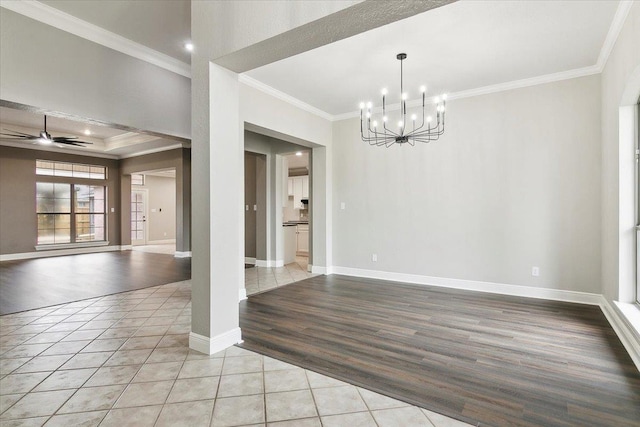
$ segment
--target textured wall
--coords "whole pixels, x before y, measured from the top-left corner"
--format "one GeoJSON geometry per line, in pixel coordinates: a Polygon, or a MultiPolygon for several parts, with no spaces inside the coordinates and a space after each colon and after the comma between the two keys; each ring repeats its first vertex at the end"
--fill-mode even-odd
{"type": "Polygon", "coordinates": [[[360,140],[358,118],[335,123],[333,145],[333,265],[411,274],[600,293],[600,75],[587,77],[448,102],[448,129],[440,141],[414,147],[371,148],[360,140]],[[532,266],[540,267],[540,277],[531,277],[532,266]],[[372,262],[372,253],[378,253],[378,262],[372,262]],[[346,202],[346,210],[340,210],[340,202],[346,202]]]}

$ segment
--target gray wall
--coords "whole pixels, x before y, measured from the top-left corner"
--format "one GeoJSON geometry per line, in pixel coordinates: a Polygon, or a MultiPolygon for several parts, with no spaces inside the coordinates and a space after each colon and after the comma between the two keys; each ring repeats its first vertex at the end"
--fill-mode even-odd
{"type": "Polygon", "coordinates": [[[140,187],[148,190],[149,197],[148,204],[148,218],[147,222],[148,230],[148,238],[150,245],[155,241],[172,239],[176,238],[176,178],[147,175],[145,178],[145,185],[140,187]]]}
{"type": "Polygon", "coordinates": [[[189,138],[191,133],[190,96],[190,79],[33,20],[0,7],[0,98],[6,100],[54,111],[179,137],[189,138]]]}
{"type": "Polygon", "coordinates": [[[394,147],[387,149],[369,146],[360,140],[358,118],[334,123],[333,147],[333,265],[338,266],[440,277],[600,293],[600,204],[600,76],[597,75],[448,102],[448,129],[440,141],[414,147],[394,147]],[[531,277],[532,266],[540,267],[540,277],[531,277]],[[378,254],[378,262],[372,262],[372,253],[378,254]],[[346,202],[346,210],[340,210],[340,202],[346,202]]]}
{"type": "MultiPolygon", "coordinates": [[[[191,154],[189,149],[182,148],[141,156],[129,158],[121,160],[121,173],[123,177],[121,185],[121,197],[124,203],[129,203],[131,191],[130,174],[172,168],[176,168],[176,180],[175,201],[176,211],[175,219],[176,241],[176,250],[180,252],[191,251],[191,177],[190,162],[191,154]]],[[[131,245],[129,228],[122,228],[122,245],[131,245]]],[[[130,212],[127,210],[122,212],[122,224],[130,224],[130,212]]]]}
{"type": "MultiPolygon", "coordinates": [[[[4,255],[9,254],[34,252],[37,239],[36,190],[37,177],[35,173],[35,159],[70,162],[107,166],[107,181],[95,180],[84,180],[89,184],[105,183],[107,187],[108,207],[107,238],[110,245],[120,245],[120,199],[119,195],[120,177],[118,161],[100,158],[28,149],[0,146],[0,254],[4,255]],[[115,209],[114,213],[110,212],[111,208],[115,209]]],[[[49,177],[43,179],[50,181],[49,177]]],[[[64,182],[64,177],[59,179],[64,182]]]]}

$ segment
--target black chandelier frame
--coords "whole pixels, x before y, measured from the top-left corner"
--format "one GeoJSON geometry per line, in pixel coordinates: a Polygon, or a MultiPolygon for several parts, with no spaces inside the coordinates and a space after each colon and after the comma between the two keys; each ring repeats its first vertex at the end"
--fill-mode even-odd
{"type": "Polygon", "coordinates": [[[360,103],[360,130],[362,140],[373,146],[384,146],[388,148],[395,144],[408,144],[415,147],[416,142],[425,143],[438,140],[440,136],[444,134],[445,128],[446,94],[435,99],[436,109],[436,125],[431,124],[431,117],[426,116],[426,86],[421,86],[422,100],[422,113],[421,122],[416,128],[416,114],[411,116],[411,129],[407,131],[407,96],[404,92],[403,67],[403,62],[407,57],[407,53],[399,53],[396,57],[400,62],[400,67],[401,119],[398,124],[399,131],[395,131],[387,127],[388,118],[386,104],[386,88],[382,92],[382,129],[378,130],[378,121],[372,121],[372,102],[367,103],[365,111],[365,103],[360,103]]]}

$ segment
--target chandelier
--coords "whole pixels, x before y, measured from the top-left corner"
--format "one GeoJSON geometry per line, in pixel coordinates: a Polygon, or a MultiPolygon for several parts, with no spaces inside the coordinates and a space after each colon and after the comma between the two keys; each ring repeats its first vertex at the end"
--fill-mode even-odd
{"type": "Polygon", "coordinates": [[[426,143],[437,140],[444,133],[445,119],[446,94],[434,99],[436,106],[436,120],[434,125],[432,116],[426,116],[426,86],[421,86],[420,91],[422,95],[422,114],[419,121],[416,113],[407,118],[407,100],[408,94],[404,92],[403,81],[403,62],[408,56],[404,53],[399,53],[396,57],[400,62],[400,92],[401,96],[400,111],[400,116],[396,126],[390,124],[386,109],[386,103],[387,89],[382,89],[382,111],[381,124],[376,120],[372,120],[372,103],[360,103],[360,127],[362,140],[372,145],[389,147],[394,144],[403,144],[408,143],[413,146],[418,142],[426,143]]]}

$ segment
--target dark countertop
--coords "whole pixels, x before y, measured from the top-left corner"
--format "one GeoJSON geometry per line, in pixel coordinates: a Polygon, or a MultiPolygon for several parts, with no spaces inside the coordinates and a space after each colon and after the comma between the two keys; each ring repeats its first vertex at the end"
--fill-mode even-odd
{"type": "Polygon", "coordinates": [[[288,221],[283,223],[283,226],[295,226],[301,224],[309,224],[309,221],[307,220],[305,221],[288,221]]]}

